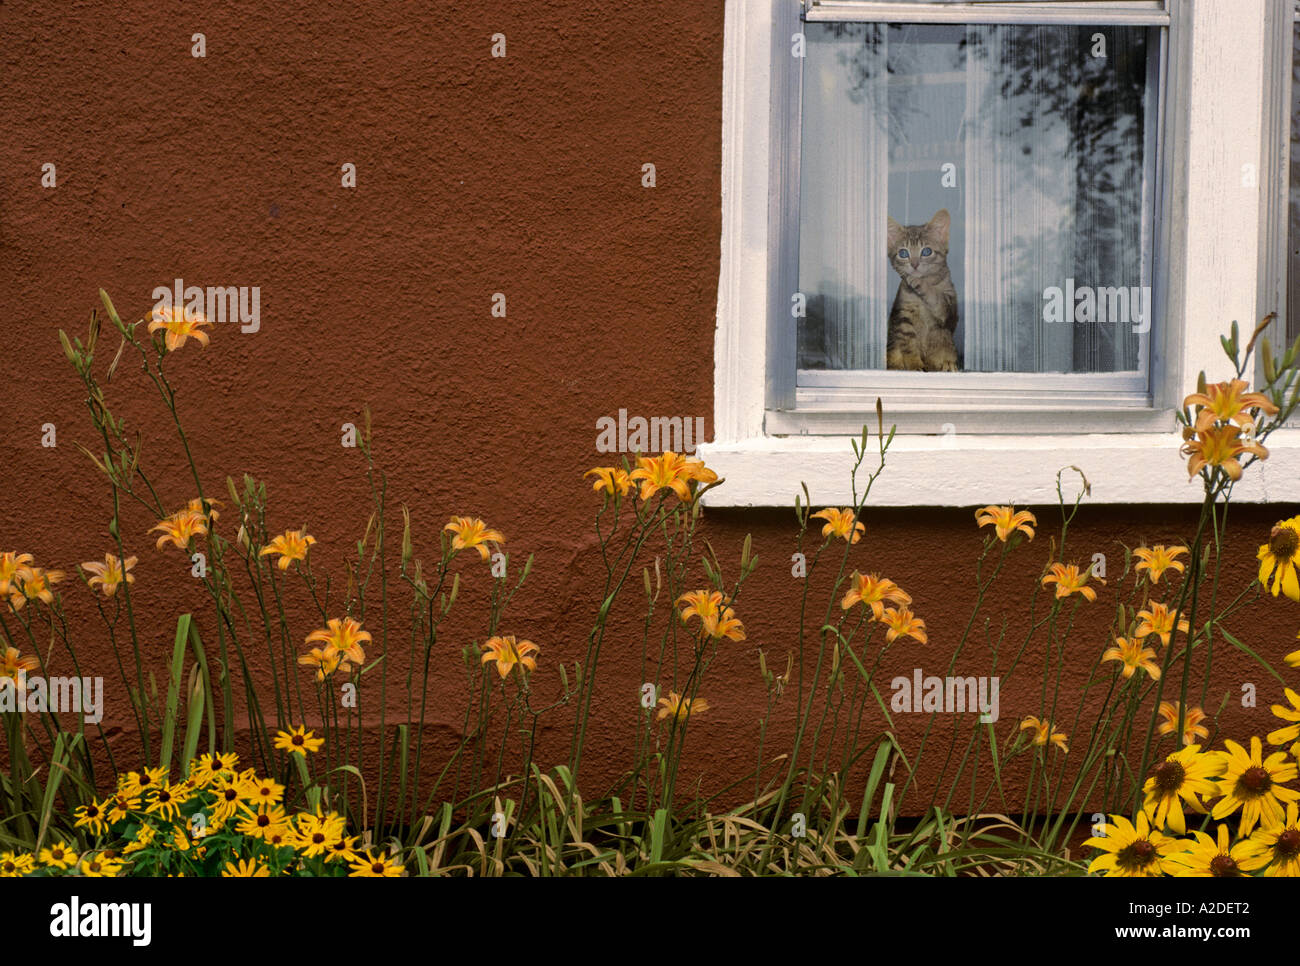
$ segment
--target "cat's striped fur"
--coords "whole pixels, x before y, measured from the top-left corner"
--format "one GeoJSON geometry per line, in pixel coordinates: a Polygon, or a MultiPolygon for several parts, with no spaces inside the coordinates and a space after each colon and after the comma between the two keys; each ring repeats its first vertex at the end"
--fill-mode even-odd
{"type": "Polygon", "coordinates": [[[927,224],[916,226],[904,226],[888,217],[888,242],[890,262],[901,280],[889,317],[887,337],[887,369],[934,371],[960,371],[960,360],[953,337],[958,321],[957,295],[947,264],[950,218],[947,209],[940,209],[927,224]]]}

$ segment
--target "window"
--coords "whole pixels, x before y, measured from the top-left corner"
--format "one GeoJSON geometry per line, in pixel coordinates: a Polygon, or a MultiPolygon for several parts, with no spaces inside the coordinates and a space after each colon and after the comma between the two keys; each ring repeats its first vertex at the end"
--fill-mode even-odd
{"type": "MultiPolygon", "coordinates": [[[[870,502],[885,505],[965,505],[990,502],[1054,503],[1057,471],[1074,463],[1088,473],[1094,502],[1163,503],[1199,499],[1187,481],[1173,414],[1200,370],[1225,379],[1218,338],[1235,318],[1244,327],[1276,307],[1286,286],[1285,242],[1285,140],[1289,87],[1276,59],[1290,54],[1292,5],[1230,0],[970,0],[727,0],[723,82],[722,252],[715,359],[715,439],[699,449],[729,482],[705,500],[733,505],[788,505],[806,480],[819,504],[848,500],[849,437],[874,424],[877,397],[899,434],[870,502]],[[946,266],[956,318],[937,297],[919,326],[946,330],[950,361],[933,364],[890,365],[891,334],[904,331],[894,307],[905,274],[925,275],[938,257],[946,266]]],[[[1300,447],[1274,435],[1271,459],[1233,498],[1300,497],[1300,447]]]]}

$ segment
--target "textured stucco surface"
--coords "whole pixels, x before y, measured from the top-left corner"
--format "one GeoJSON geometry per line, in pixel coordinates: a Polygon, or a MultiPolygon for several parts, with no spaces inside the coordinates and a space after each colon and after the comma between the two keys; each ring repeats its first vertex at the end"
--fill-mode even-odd
{"type": "MultiPolygon", "coordinates": [[[[101,285],[131,318],[148,312],[153,287],[172,283],[261,287],[261,331],[244,334],[227,324],[203,352],[191,344],[169,361],[208,493],[223,496],[225,476],[248,473],[268,482],[272,528],[309,527],[316,569],[338,581],[371,512],[361,453],[340,447],[340,425],[372,409],[376,460],[387,475],[390,506],[410,505],[417,551],[430,555],[450,514],[479,514],[504,532],[516,560],[535,552],[536,565],[503,627],[542,645],[537,692],[556,692],[555,663],[581,659],[601,572],[591,527],[595,500],[581,472],[609,459],[595,451],[596,419],[617,413],[710,417],[720,221],[722,0],[655,2],[491,2],[357,5],[256,3],[201,10],[169,3],[0,6],[0,376],[9,390],[0,422],[0,548],[31,551],[42,565],[68,570],[109,550],[107,488],[74,444],[92,442],[78,383],[58,348],[57,330],[83,331],[101,285]],[[508,57],[489,57],[491,34],[507,35],[508,57]],[[357,188],[339,187],[344,162],[357,165],[357,188]],[[508,296],[506,319],[489,314],[493,292],[508,296]],[[205,33],[207,57],[190,56],[192,33],[205,33]],[[656,165],[658,187],[641,187],[642,164],[656,165]],[[58,447],[41,446],[42,424],[56,424],[58,447]],[[40,186],[44,163],[56,164],[57,188],[40,186]]],[[[762,562],[738,605],[750,641],[724,647],[702,691],[713,708],[692,726],[682,784],[716,791],[751,768],[765,696],[754,646],[783,670],[802,587],[791,575],[792,511],[709,511],[703,532],[733,569],[747,531],[762,562]]],[[[850,565],[887,574],[908,588],[930,629],[930,644],[895,648],[879,674],[943,673],[974,596],[972,568],[980,543],[969,509],[871,511],[850,565]]],[[[618,614],[605,646],[589,748],[590,779],[613,777],[627,760],[638,710],[640,637],[635,593],[618,614]]],[[[177,614],[192,609],[209,631],[213,611],[177,553],[154,551],[148,513],[129,506],[122,524],[138,563],[135,596],[160,678],[177,614]]],[[[455,740],[464,703],[460,648],[481,635],[487,572],[464,557],[465,588],[428,680],[435,755],[455,740]]],[[[1069,538],[1076,560],[1106,552],[1117,570],[1124,543],[1174,542],[1190,535],[1190,509],[1084,507],[1069,538]]],[[[110,401],[144,437],[144,456],[169,504],[179,506],[194,494],[162,409],[139,371],[126,365],[112,383],[110,401]]],[[[68,582],[64,606],[83,656],[110,680],[106,725],[121,729],[130,718],[91,595],[68,582]]],[[[1023,628],[1024,597],[1038,576],[1058,517],[1040,507],[1041,537],[1017,552],[986,607],[996,636],[1004,612],[1023,628]]],[[[1271,729],[1269,679],[1247,659],[1224,651],[1210,706],[1248,680],[1260,684],[1259,708],[1230,703],[1220,725],[1236,737],[1271,729]]],[[[1300,607],[1270,598],[1234,623],[1272,661],[1293,648],[1300,607]]],[[[1233,592],[1250,580],[1255,547],[1291,506],[1234,510],[1228,542],[1233,592]]],[[[1079,615],[1061,692],[1076,690],[1105,636],[1115,592],[1079,615]]],[[[1040,705],[1028,674],[1002,693],[1001,736],[1040,705]]],[[[570,711],[550,716],[539,737],[543,764],[566,755],[570,711]]],[[[981,626],[956,670],[985,674],[989,649],[981,626]]],[[[296,642],[319,624],[301,596],[288,609],[296,642]]],[[[793,704],[787,694],[767,746],[784,752],[793,704]]],[[[898,718],[904,738],[913,742],[927,722],[919,715],[898,718]]],[[[402,651],[402,604],[391,628],[402,651]]]]}

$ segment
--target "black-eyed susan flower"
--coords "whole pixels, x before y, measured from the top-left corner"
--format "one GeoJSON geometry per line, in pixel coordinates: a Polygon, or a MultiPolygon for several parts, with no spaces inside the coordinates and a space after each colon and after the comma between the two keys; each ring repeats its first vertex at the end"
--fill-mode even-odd
{"type": "Polygon", "coordinates": [[[1281,745],[1289,742],[1293,742],[1300,738],[1300,695],[1290,688],[1284,688],[1285,696],[1292,706],[1289,708],[1280,704],[1273,704],[1270,709],[1273,715],[1290,723],[1285,726],[1267,734],[1267,740],[1270,745],[1281,745]]]}
{"type": "Polygon", "coordinates": [[[517,667],[531,671],[536,669],[536,660],[532,655],[539,652],[540,648],[531,641],[517,641],[513,635],[491,637],[484,643],[481,662],[485,664],[495,662],[499,676],[504,679],[517,667]]]}
{"type": "Polygon", "coordinates": [[[345,827],[343,819],[336,816],[320,816],[309,813],[299,813],[296,822],[294,846],[303,856],[311,857],[323,855],[327,852],[330,842],[342,834],[345,827]]]}
{"type": "Polygon", "coordinates": [[[698,468],[682,456],[671,451],[666,451],[657,457],[638,457],[638,466],[628,475],[631,481],[639,483],[639,498],[643,501],[648,501],[661,490],[671,490],[682,502],[689,502],[692,497],[690,483],[697,480],[702,464],[698,468]]]}
{"type": "Polygon", "coordinates": [[[1258,578],[1260,583],[1276,597],[1281,592],[1293,600],[1300,601],[1300,515],[1278,522],[1271,530],[1269,542],[1259,547],[1257,558],[1260,562],[1258,578]]]}
{"type": "Polygon", "coordinates": [[[1218,790],[1212,779],[1224,773],[1225,763],[1220,755],[1201,753],[1200,746],[1193,744],[1171,754],[1157,766],[1144,785],[1144,810],[1158,829],[1167,827],[1179,835],[1186,834],[1186,823],[1183,805],[1185,801],[1196,813],[1205,814],[1200,796],[1213,796],[1218,790]]]}
{"type": "Polygon", "coordinates": [[[293,561],[305,561],[309,548],[316,543],[316,538],[300,530],[287,530],[273,539],[259,551],[259,556],[275,554],[280,555],[276,565],[285,572],[293,561]]]}
{"type": "Polygon", "coordinates": [[[1180,877],[1241,877],[1246,872],[1259,867],[1259,849],[1248,838],[1229,845],[1229,831],[1226,825],[1220,824],[1217,828],[1217,840],[1198,830],[1192,830],[1192,842],[1184,841],[1184,850],[1170,855],[1168,859],[1178,867],[1171,874],[1180,877]]]}
{"type": "MultiPolygon", "coordinates": [[[[1283,659],[1287,666],[1294,668],[1300,668],[1300,650],[1296,650],[1285,655],[1283,659]]],[[[1300,633],[1296,636],[1300,639],[1300,633]]]]}
{"type": "Polygon", "coordinates": [[[879,620],[887,627],[886,636],[886,642],[890,643],[902,636],[909,636],[923,644],[927,643],[928,639],[924,621],[914,616],[908,607],[901,605],[898,608],[886,608],[879,620]]]}
{"type": "Polygon", "coordinates": [[[227,862],[221,871],[221,877],[270,877],[270,871],[268,867],[252,859],[241,859],[235,862],[227,862]]]}
{"type": "Polygon", "coordinates": [[[1151,548],[1139,547],[1133,551],[1139,562],[1135,566],[1135,572],[1140,573],[1145,571],[1148,578],[1152,583],[1159,583],[1164,573],[1170,570],[1175,570],[1181,574],[1185,571],[1185,566],[1177,557],[1187,554],[1189,550],[1184,546],[1173,546],[1157,545],[1151,548]]]}
{"type": "Polygon", "coordinates": [[[34,870],[36,866],[35,861],[31,855],[25,855],[10,851],[0,852],[0,877],[20,877],[34,870]]]}
{"type": "Polygon", "coordinates": [[[362,629],[361,624],[350,617],[340,619],[330,619],[327,623],[327,627],[315,631],[306,636],[305,643],[321,643],[326,645],[326,650],[332,649],[352,663],[361,664],[366,659],[361,643],[372,643],[372,635],[362,629]]]}
{"type": "Polygon", "coordinates": [[[131,797],[137,797],[147,792],[152,791],[166,783],[168,769],[161,767],[147,768],[140,772],[130,771],[124,776],[119,776],[118,783],[118,792],[131,797]]]}
{"type": "Polygon", "coordinates": [[[21,553],[13,551],[0,552],[0,596],[9,596],[20,581],[21,577],[30,569],[34,559],[30,553],[21,553]]]}
{"type": "Polygon", "coordinates": [[[117,877],[125,864],[122,860],[108,857],[102,852],[82,858],[78,867],[80,874],[87,877],[117,877]]]}
{"type": "Polygon", "coordinates": [[[1198,431],[1207,430],[1217,422],[1234,423],[1243,428],[1254,428],[1256,421],[1256,410],[1273,416],[1279,412],[1278,407],[1263,393],[1248,391],[1248,383],[1238,379],[1206,386],[1206,392],[1189,394],[1184,401],[1184,408],[1196,406],[1194,428],[1198,431]]]}
{"type": "Polygon", "coordinates": [[[226,777],[218,777],[212,784],[210,790],[215,800],[212,806],[211,816],[213,821],[223,823],[234,815],[243,798],[243,785],[226,777]]]}
{"type": "Polygon", "coordinates": [[[1030,511],[1016,511],[1013,506],[1004,506],[990,505],[976,510],[975,515],[978,527],[994,526],[997,537],[1001,542],[1006,543],[1013,533],[1018,531],[1026,535],[1029,540],[1033,539],[1035,532],[1033,528],[1038,524],[1035,517],[1030,511]]]}
{"type": "Polygon", "coordinates": [[[105,800],[104,805],[106,812],[106,821],[112,825],[127,818],[133,812],[140,809],[140,798],[128,796],[119,791],[105,800]]]}
{"type": "Polygon", "coordinates": [[[855,571],[851,576],[851,585],[841,602],[842,609],[847,610],[858,603],[871,608],[875,620],[880,620],[883,615],[886,601],[902,606],[911,606],[912,598],[891,580],[880,577],[876,574],[864,575],[855,571]]]}
{"type": "Polygon", "coordinates": [[[1055,596],[1058,600],[1078,593],[1089,601],[1096,601],[1096,591],[1087,585],[1091,572],[1087,571],[1080,573],[1078,566],[1073,564],[1052,563],[1049,568],[1049,572],[1042,577],[1042,586],[1056,583],[1055,596]]]}
{"type": "Polygon", "coordinates": [[[1135,824],[1119,814],[1110,816],[1111,821],[1103,826],[1105,834],[1088,838],[1083,846],[1099,849],[1104,853],[1091,860],[1088,873],[1101,872],[1107,877],[1145,877],[1177,873],[1178,864],[1171,861],[1171,856],[1183,850],[1184,846],[1178,839],[1166,836],[1151,828],[1146,813],[1139,813],[1135,824]]]}
{"type": "Polygon", "coordinates": [[[174,820],[180,815],[180,808],[191,796],[191,791],[180,784],[163,783],[145,797],[145,814],[155,814],[165,820],[174,820]]]}
{"type": "Polygon", "coordinates": [[[141,824],[137,829],[133,838],[122,850],[123,854],[130,854],[146,849],[152,845],[156,836],[156,829],[150,824],[141,824]]]}
{"type": "Polygon", "coordinates": [[[1229,739],[1224,742],[1227,752],[1220,752],[1227,763],[1218,790],[1223,796],[1215,805],[1211,814],[1215,820],[1221,820],[1241,810],[1238,835],[1245,838],[1259,824],[1270,827],[1281,822],[1284,816],[1284,803],[1300,800],[1300,793],[1283,786],[1297,777],[1296,763],[1287,763],[1285,752],[1277,752],[1264,759],[1262,755],[1262,742],[1258,736],[1252,736],[1249,753],[1239,744],[1229,739]]]}
{"type": "Polygon", "coordinates": [[[75,867],[78,862],[78,856],[64,841],[58,841],[39,851],[38,860],[44,866],[61,870],[65,870],[75,867]]]}
{"type": "Polygon", "coordinates": [[[1259,868],[1267,864],[1264,874],[1269,877],[1300,877],[1300,811],[1295,801],[1287,804],[1284,818],[1280,823],[1267,824],[1254,832],[1250,837],[1251,844],[1257,849],[1257,856],[1252,864],[1259,868]]]}
{"type": "Polygon", "coordinates": [[[137,562],[137,557],[131,556],[123,560],[115,555],[106,552],[104,562],[89,561],[81,564],[82,569],[92,575],[87,580],[88,586],[92,588],[99,587],[106,598],[111,598],[122,583],[133,584],[136,578],[129,572],[137,562]]]}
{"type": "Polygon", "coordinates": [[[596,492],[603,492],[610,496],[625,496],[632,487],[633,483],[627,471],[617,467],[596,467],[584,473],[584,477],[595,476],[596,480],[591,487],[596,492]]]}
{"type": "Polygon", "coordinates": [[[186,311],[182,306],[155,306],[148,327],[150,333],[161,330],[165,332],[165,343],[167,351],[174,351],[184,345],[188,339],[193,338],[205,348],[209,343],[209,335],[201,330],[206,327],[212,327],[212,323],[200,312],[193,309],[186,311]]]}
{"type": "Polygon", "coordinates": [[[103,834],[107,830],[106,811],[103,806],[92,800],[74,810],[74,827],[85,828],[95,835],[103,834]]]}
{"type": "Polygon", "coordinates": [[[443,529],[454,534],[451,543],[453,553],[472,548],[477,550],[482,560],[488,560],[491,554],[488,546],[504,544],[505,538],[498,530],[489,529],[483,519],[457,516],[452,518],[443,529]]]}
{"type": "Polygon", "coordinates": [[[401,877],[405,868],[393,859],[387,857],[382,853],[376,855],[369,849],[364,854],[357,857],[355,861],[351,863],[349,877],[401,877]]]}
{"type": "Polygon", "coordinates": [[[1054,725],[1046,719],[1040,719],[1035,716],[1026,716],[1020,723],[1019,730],[1032,730],[1032,743],[1037,746],[1045,746],[1050,743],[1063,752],[1068,753],[1068,736],[1063,732],[1054,731],[1054,725]]]}
{"type": "MultiPolygon", "coordinates": [[[[1147,607],[1137,612],[1138,623],[1135,632],[1139,640],[1154,635],[1159,636],[1163,645],[1168,646],[1174,629],[1176,612],[1160,602],[1149,602],[1147,607]]],[[[1185,634],[1189,632],[1188,621],[1180,619],[1177,623],[1177,630],[1185,634]]]]}
{"type": "Polygon", "coordinates": [[[850,508],[826,508],[810,516],[815,519],[823,519],[827,521],[820,534],[825,538],[837,537],[853,544],[859,543],[866,526],[857,521],[854,510],[850,508]]]}
{"type": "Polygon", "coordinates": [[[326,862],[338,862],[346,864],[355,861],[358,857],[356,845],[357,836],[346,836],[340,835],[331,841],[327,847],[326,856],[326,862]]]}
{"type": "Polygon", "coordinates": [[[289,731],[278,731],[274,739],[274,747],[279,750],[301,755],[305,757],[307,753],[314,753],[320,750],[324,743],[324,739],[314,737],[314,731],[306,731],[304,725],[300,725],[289,731]]]}
{"type": "Polygon", "coordinates": [[[194,781],[195,785],[201,787],[206,786],[222,775],[229,776],[234,774],[238,767],[238,755],[232,751],[227,753],[205,753],[191,763],[190,770],[190,778],[194,781]]]}
{"type": "Polygon", "coordinates": [[[1120,637],[1115,639],[1115,645],[1105,650],[1102,656],[1102,662],[1116,661],[1121,662],[1123,677],[1127,679],[1132,677],[1137,670],[1142,669],[1153,679],[1160,679],[1161,670],[1154,660],[1156,653],[1152,648],[1143,647],[1141,639],[1120,637]]]}
{"type": "Polygon", "coordinates": [[[1193,477],[1204,468],[1220,468],[1234,481],[1239,480],[1245,470],[1237,458],[1247,452],[1265,460],[1269,456],[1267,449],[1260,444],[1243,439],[1237,426],[1229,424],[1210,428],[1198,432],[1189,426],[1183,430],[1184,442],[1181,452],[1189,458],[1188,466],[1189,477],[1193,477]]]}
{"type": "Polygon", "coordinates": [[[264,778],[254,775],[240,778],[241,793],[244,800],[257,805],[272,805],[282,801],[285,787],[270,778],[264,778]]]}
{"type": "Polygon", "coordinates": [[[283,808],[278,805],[261,805],[255,808],[246,803],[240,803],[240,817],[235,827],[238,832],[246,836],[267,840],[277,831],[281,832],[289,828],[289,820],[283,808]]]}
{"type": "MultiPolygon", "coordinates": [[[[1192,707],[1187,710],[1184,720],[1183,745],[1193,744],[1198,738],[1205,739],[1209,737],[1209,730],[1201,723],[1208,717],[1201,707],[1192,707]]],[[[1178,702],[1162,701],[1159,706],[1159,714],[1163,720],[1158,726],[1158,733],[1162,735],[1173,733],[1176,728],[1181,707],[1178,702]]]]}
{"type": "Polygon", "coordinates": [[[671,716],[675,720],[684,720],[693,715],[701,714],[710,709],[707,700],[698,697],[694,699],[686,698],[671,690],[667,697],[660,698],[657,703],[660,707],[656,717],[659,721],[671,716]]]}

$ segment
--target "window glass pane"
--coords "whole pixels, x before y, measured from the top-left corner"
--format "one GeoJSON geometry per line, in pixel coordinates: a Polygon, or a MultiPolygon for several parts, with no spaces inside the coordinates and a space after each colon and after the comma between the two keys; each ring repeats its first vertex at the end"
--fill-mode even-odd
{"type": "Polygon", "coordinates": [[[800,369],[923,369],[927,371],[1113,373],[1145,372],[1151,324],[1150,268],[1152,187],[1148,124],[1153,102],[1148,28],[1094,26],[807,23],[802,89],[798,288],[807,300],[799,332],[800,369]]]}

